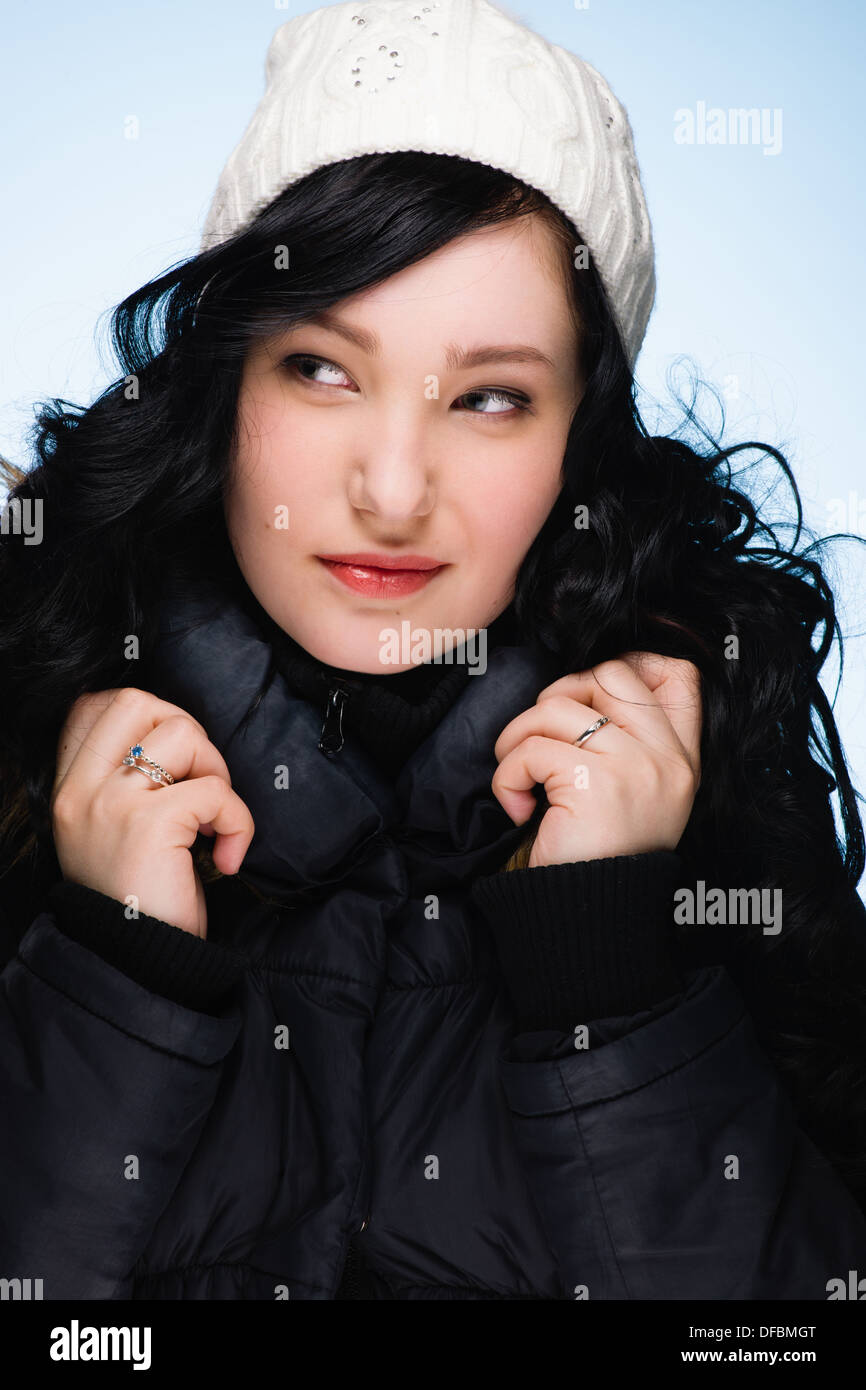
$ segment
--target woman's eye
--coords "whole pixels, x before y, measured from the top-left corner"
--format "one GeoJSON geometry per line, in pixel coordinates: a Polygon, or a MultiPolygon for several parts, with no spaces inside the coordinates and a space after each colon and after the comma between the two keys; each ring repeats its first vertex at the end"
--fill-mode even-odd
{"type": "Polygon", "coordinates": [[[304,368],[308,366],[312,367],[314,373],[323,369],[347,380],[345,373],[333,362],[307,354],[298,354],[293,356],[286,358],[283,365],[299,374],[303,380],[310,381],[316,384],[340,384],[334,382],[333,375],[330,381],[318,380],[313,374],[307,374],[304,368]]]}
{"type": "Polygon", "coordinates": [[[528,403],[524,398],[514,393],[502,390],[481,388],[467,393],[457,399],[465,401],[476,400],[485,398],[489,401],[504,403],[507,409],[496,408],[492,409],[471,410],[467,413],[506,417],[513,414],[515,408],[520,411],[528,410],[528,403]]]}

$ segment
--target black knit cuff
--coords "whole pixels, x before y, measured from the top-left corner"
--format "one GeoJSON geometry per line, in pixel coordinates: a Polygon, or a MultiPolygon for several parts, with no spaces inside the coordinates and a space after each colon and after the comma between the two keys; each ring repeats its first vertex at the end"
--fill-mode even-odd
{"type": "Polygon", "coordinates": [[[243,957],[232,950],[144,914],[128,920],[121,902],[76,882],[61,879],[46,892],[46,905],[54,914],[58,928],[147,989],[188,1008],[207,1013],[218,1013],[244,969],[243,957]]]}
{"type": "Polygon", "coordinates": [[[683,883],[685,866],[676,852],[666,851],[519,869],[478,878],[470,894],[492,929],[505,982],[515,1005],[520,1033],[552,1028],[569,1032],[575,1025],[610,1016],[633,1014],[681,992],[686,985],[680,969],[674,922],[673,891],[683,883]]]}

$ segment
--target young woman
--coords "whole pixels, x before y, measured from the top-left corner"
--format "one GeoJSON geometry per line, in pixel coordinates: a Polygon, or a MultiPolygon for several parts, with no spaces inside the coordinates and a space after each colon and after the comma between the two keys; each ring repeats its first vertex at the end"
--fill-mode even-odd
{"type": "Polygon", "coordinates": [[[535,159],[553,147],[548,118],[578,92],[600,181],[615,204],[632,157],[625,115],[596,73],[484,3],[425,6],[426,50],[399,6],[374,6],[358,53],[339,36],[368,13],[341,5],[282,26],[269,53],[269,96],[230,164],[217,207],[235,209],[236,229],[128,298],[114,313],[120,377],[86,410],[55,402],[39,418],[38,467],[16,474],[0,549],[2,779],[0,1265],[5,1278],[41,1277],[45,1299],[828,1299],[866,1259],[866,968],[862,825],[820,672],[837,629],[832,593],[813,553],[785,549],[731,477],[731,458],[757,447],[791,472],[769,445],[699,449],[647,433],[635,407],[632,366],[649,311],[638,184],[616,220],[590,187],[583,225],[512,165],[487,158],[519,88],[496,45],[530,53],[550,108],[522,93],[520,112],[539,110],[535,159]],[[274,152],[274,100],[320,101],[335,157],[301,160],[262,207],[250,190],[274,152]],[[418,70],[403,105],[354,108],[332,80],[333,66],[381,65],[403,45],[418,70]],[[448,122],[481,108],[430,95],[441,66],[476,92],[464,54],[491,56],[476,158],[449,148],[448,122]],[[426,124],[387,145],[373,121],[410,120],[417,106],[426,124]],[[28,545],[19,523],[30,504],[41,516],[41,542],[28,545]],[[846,837],[839,845],[829,793],[837,789],[846,837]],[[611,257],[610,234],[635,256],[611,257]]]}

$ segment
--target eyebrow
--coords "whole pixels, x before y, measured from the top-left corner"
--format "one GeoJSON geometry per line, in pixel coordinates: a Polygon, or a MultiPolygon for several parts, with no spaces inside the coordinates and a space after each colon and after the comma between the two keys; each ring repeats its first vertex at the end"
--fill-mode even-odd
{"type": "MultiPolygon", "coordinates": [[[[451,370],[464,370],[481,365],[511,362],[527,364],[538,363],[556,371],[556,364],[552,358],[534,346],[523,344],[504,346],[481,345],[470,348],[464,348],[456,344],[447,344],[445,350],[446,365],[451,370]]],[[[381,343],[377,335],[371,331],[351,326],[325,309],[309,316],[294,326],[299,328],[307,324],[315,324],[334,332],[370,355],[377,356],[381,354],[381,343]]]]}

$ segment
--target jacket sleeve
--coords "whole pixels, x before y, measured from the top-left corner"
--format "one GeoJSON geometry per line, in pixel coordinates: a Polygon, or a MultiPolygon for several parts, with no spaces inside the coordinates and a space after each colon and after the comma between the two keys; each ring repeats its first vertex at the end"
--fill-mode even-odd
{"type": "MultiPolygon", "coordinates": [[[[599,947],[598,917],[563,968],[579,980],[582,950],[585,980],[598,970],[609,1001],[630,997],[629,1014],[587,1019],[585,991],[570,1009],[560,991],[551,1008],[545,963],[540,981],[519,978],[519,930],[530,944],[530,901],[546,900],[538,878],[529,893],[526,875],[539,874],[571,885],[570,934],[580,939],[583,912],[615,897],[617,921],[624,915],[664,957],[670,949],[662,919],[671,922],[670,892],[678,874],[677,855],[589,862],[520,872],[525,882],[480,885],[478,897],[492,917],[498,901],[505,934],[503,968],[515,995],[519,1030],[501,1060],[501,1075],[530,1189],[560,1269],[561,1297],[622,1300],[685,1299],[713,1300],[827,1299],[829,1282],[866,1267],[866,1218],[852,1193],[797,1124],[791,1103],[759,1042],[739,991],[722,965],[683,971],[680,991],[637,1004],[638,985],[617,941],[599,947]]],[[[542,937],[560,929],[546,917],[542,937]]]]}
{"type": "Polygon", "coordinates": [[[3,1277],[41,1279],[44,1299],[116,1299],[130,1296],[130,1273],[192,1154],[217,1093],[226,1058],[240,1030],[240,1016],[228,1002],[219,1016],[193,1009],[155,992],[60,930],[54,912],[45,907],[21,934],[0,908],[0,938],[6,945],[0,983],[0,1267],[3,1277]]]}
{"type": "Polygon", "coordinates": [[[207,938],[199,938],[174,925],[141,913],[133,920],[127,919],[123,903],[98,891],[71,881],[59,880],[44,898],[59,930],[149,990],[198,1011],[220,1014],[228,994],[243,973],[244,963],[239,953],[207,938]]]}

